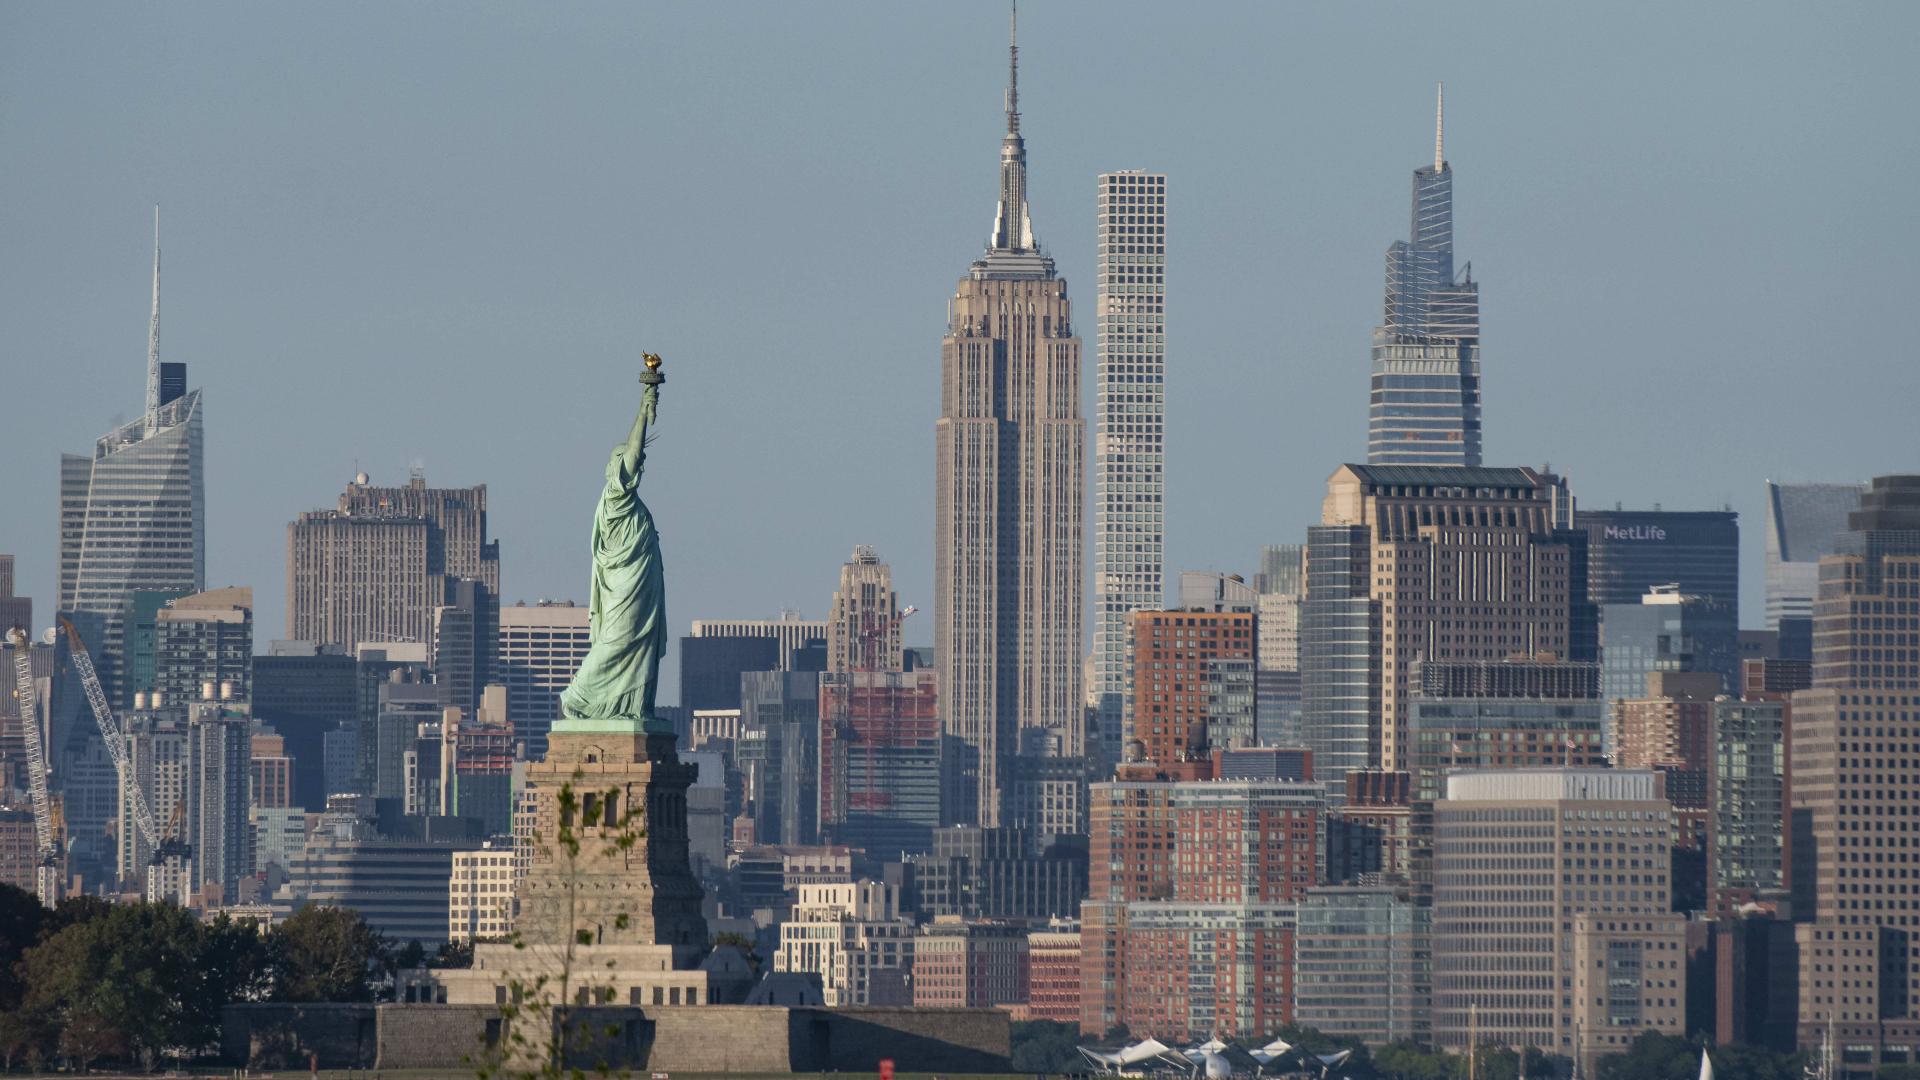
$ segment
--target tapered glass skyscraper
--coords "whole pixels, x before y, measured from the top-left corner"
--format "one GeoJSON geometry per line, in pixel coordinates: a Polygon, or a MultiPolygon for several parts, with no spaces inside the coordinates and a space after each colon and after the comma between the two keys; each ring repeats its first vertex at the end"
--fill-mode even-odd
{"type": "Polygon", "coordinates": [[[959,821],[989,826],[1011,823],[1014,772],[1020,752],[1078,757],[1086,751],[1082,669],[1084,423],[1080,411],[1080,340],[1074,335],[1066,284],[1035,240],[1027,203],[1025,146],[1019,127],[1016,48],[1010,48],[1010,79],[1000,165],[999,200],[990,244],[957,286],[942,347],[940,416],[936,423],[936,639],[941,719],[958,757],[952,764],[951,814],[959,821]]]}
{"type": "Polygon", "coordinates": [[[1165,356],[1165,176],[1141,171],[1102,174],[1098,181],[1098,266],[1095,467],[1095,509],[1093,645],[1089,702],[1095,708],[1099,753],[1107,762],[1120,760],[1132,637],[1129,620],[1135,610],[1157,610],[1163,605],[1165,356]]]}
{"type": "Polygon", "coordinates": [[[1480,318],[1478,286],[1467,263],[1456,272],[1453,246],[1452,171],[1444,156],[1443,99],[1437,101],[1434,162],[1414,171],[1410,240],[1396,241],[1387,251],[1383,324],[1374,331],[1370,396],[1368,463],[1378,465],[1477,465],[1481,464],[1480,318]]]}
{"type": "Polygon", "coordinates": [[[105,688],[111,697],[117,693],[125,610],[135,591],[200,592],[205,587],[205,519],[201,391],[185,389],[185,364],[165,364],[159,360],[160,251],[156,210],[153,293],[145,403],[142,416],[99,437],[90,453],[61,455],[60,572],[59,608],[63,611],[97,613],[102,617],[105,641],[89,641],[105,688]]]}

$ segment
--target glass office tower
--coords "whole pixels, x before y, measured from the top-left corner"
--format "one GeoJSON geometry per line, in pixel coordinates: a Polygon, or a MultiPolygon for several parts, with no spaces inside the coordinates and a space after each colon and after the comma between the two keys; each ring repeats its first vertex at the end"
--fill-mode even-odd
{"type": "Polygon", "coordinates": [[[1452,172],[1443,152],[1443,113],[1437,105],[1434,162],[1414,171],[1410,240],[1396,241],[1387,252],[1383,324],[1374,330],[1370,395],[1368,464],[1477,466],[1481,463],[1480,316],[1478,288],[1468,263],[1456,273],[1453,248],[1452,172]]]}

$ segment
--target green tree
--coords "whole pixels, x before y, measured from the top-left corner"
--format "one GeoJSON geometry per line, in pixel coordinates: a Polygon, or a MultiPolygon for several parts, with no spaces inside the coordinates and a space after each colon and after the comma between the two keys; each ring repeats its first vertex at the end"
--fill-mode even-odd
{"type": "Polygon", "coordinates": [[[67,927],[103,917],[117,906],[97,896],[80,895],[62,898],[52,910],[44,923],[43,936],[50,935],[67,927]]]}
{"type": "Polygon", "coordinates": [[[51,915],[34,894],[10,885],[0,885],[0,1016],[7,1016],[20,1008],[25,989],[15,969],[28,949],[39,941],[51,915]]]}
{"type": "Polygon", "coordinates": [[[133,1060],[151,1066],[164,1054],[198,1053],[217,1038],[220,1001],[206,1001],[202,967],[205,930],[188,912],[169,904],[110,905],[107,911],[54,932],[28,951],[20,967],[28,988],[22,1008],[30,1023],[55,1032],[58,1049],[85,1067],[105,1056],[133,1060]]]}
{"type": "Polygon", "coordinates": [[[237,921],[223,913],[209,923],[203,924],[197,975],[196,999],[214,1013],[207,1022],[218,1025],[219,1010],[227,1004],[265,1000],[272,989],[272,976],[266,939],[253,919],[237,921]]]}
{"type": "Polygon", "coordinates": [[[746,935],[732,931],[725,931],[714,935],[712,942],[713,947],[728,946],[736,948],[748,962],[756,975],[761,969],[761,960],[757,953],[757,946],[754,940],[746,935]]]}
{"type": "MultiPolygon", "coordinates": [[[[1600,1080],[1670,1080],[1695,1076],[1699,1068],[1701,1044],[1681,1037],[1648,1032],[1638,1036],[1625,1052],[1600,1059],[1596,1072],[1600,1080]]],[[[1805,1056],[1782,1054],[1757,1045],[1724,1045],[1709,1047],[1717,1080],[1803,1080],[1805,1056]]]]}
{"type": "Polygon", "coordinates": [[[429,963],[430,967],[444,969],[462,969],[471,967],[474,956],[473,941],[448,941],[440,946],[435,956],[429,963]]]}
{"type": "Polygon", "coordinates": [[[390,953],[388,960],[389,970],[417,969],[426,965],[427,957],[424,946],[417,940],[408,940],[390,953]]]}
{"type": "Polygon", "coordinates": [[[17,1005],[0,1010],[0,1070],[11,1072],[17,1059],[35,1063],[44,1057],[50,1033],[42,1020],[17,1005]]]}
{"type": "Polygon", "coordinates": [[[1059,1073],[1078,1070],[1081,1060],[1077,1052],[1079,1034],[1077,1026],[1046,1020],[1013,1022],[1010,1033],[1010,1059],[1012,1071],[1016,1073],[1059,1073]]]}
{"type": "Polygon", "coordinates": [[[270,972],[272,1000],[280,1002],[365,1002],[373,1000],[376,974],[383,968],[387,943],[357,912],[332,906],[309,905],[274,927],[267,941],[267,961],[270,972]]]}
{"type": "Polygon", "coordinates": [[[1638,1036],[1624,1053],[1605,1056],[1598,1061],[1596,1072],[1599,1080],[1673,1080],[1694,1075],[1698,1068],[1699,1048],[1685,1038],[1648,1031],[1638,1036]]]}
{"type": "Polygon", "coordinates": [[[1464,1059],[1448,1053],[1406,1041],[1398,1041],[1381,1046],[1373,1055],[1374,1066],[1379,1075],[1397,1080],[1462,1080],[1465,1075],[1464,1059]]]}

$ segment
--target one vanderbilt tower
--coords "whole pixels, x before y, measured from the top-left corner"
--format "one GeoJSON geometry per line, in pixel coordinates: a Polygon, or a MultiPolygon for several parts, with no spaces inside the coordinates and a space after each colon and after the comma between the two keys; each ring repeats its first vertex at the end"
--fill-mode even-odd
{"type": "Polygon", "coordinates": [[[1368,464],[1480,466],[1482,458],[1479,293],[1468,263],[1456,272],[1453,245],[1452,170],[1444,155],[1443,93],[1436,94],[1436,124],[1433,162],[1414,171],[1410,239],[1393,243],[1387,254],[1383,324],[1373,332],[1368,464]]]}
{"type": "Polygon", "coordinates": [[[1017,46],[1011,44],[1005,132],[1000,155],[998,204],[988,249],[960,282],[950,305],[949,328],[942,344],[940,417],[937,422],[936,635],[943,723],[959,757],[951,763],[950,819],[987,826],[1011,824],[1017,758],[1022,754],[1078,757],[1086,751],[1081,685],[1083,577],[1082,522],[1084,431],[1080,407],[1080,340],[1074,335],[1066,284],[1037,243],[1028,209],[1026,155],[1018,111],[1017,46]]]}

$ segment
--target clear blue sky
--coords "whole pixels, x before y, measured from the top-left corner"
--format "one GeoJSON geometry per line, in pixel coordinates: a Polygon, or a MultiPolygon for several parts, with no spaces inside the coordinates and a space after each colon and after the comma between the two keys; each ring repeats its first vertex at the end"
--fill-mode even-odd
{"type": "MultiPolygon", "coordinates": [[[[929,608],[938,349],[948,298],[991,225],[1005,62],[1005,9],[998,4],[448,5],[17,5],[0,5],[0,534],[45,622],[53,594],[57,460],[138,409],[143,386],[151,205],[166,208],[165,352],[206,389],[210,583],[255,585],[262,640],[283,634],[285,522],[332,500],[357,467],[394,483],[418,460],[434,484],[489,484],[507,600],[584,596],[586,531],[606,452],[630,422],[642,349],[668,357],[663,430],[645,493],[663,524],[672,618],[768,616],[783,605],[821,615],[852,545],[877,544],[908,601],[929,608]]],[[[1917,5],[1171,5],[1034,1],[1022,12],[1023,98],[1036,227],[1071,284],[1092,379],[1094,176],[1145,167],[1169,173],[1169,568],[1251,569],[1260,543],[1301,540],[1334,466],[1363,454],[1369,330],[1379,317],[1382,251],[1406,230],[1409,172],[1430,154],[1433,83],[1446,80],[1460,252],[1484,283],[1487,461],[1556,466],[1586,504],[1738,509],[1746,529],[1745,621],[1758,621],[1762,479],[1853,479],[1916,468],[1920,370],[1907,320],[1920,279],[1917,5]]]]}

